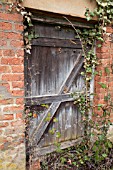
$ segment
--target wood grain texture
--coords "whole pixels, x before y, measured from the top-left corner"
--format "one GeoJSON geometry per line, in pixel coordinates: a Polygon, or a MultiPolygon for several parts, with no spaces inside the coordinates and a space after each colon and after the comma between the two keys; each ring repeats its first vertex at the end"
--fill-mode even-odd
{"type": "Polygon", "coordinates": [[[32,42],[32,46],[31,55],[25,58],[25,66],[26,98],[26,105],[30,107],[31,111],[32,112],[37,114],[37,118],[31,118],[29,126],[29,137],[33,147],[40,148],[39,154],[41,154],[41,147],[45,155],[47,150],[56,142],[63,142],[73,140],[81,136],[82,132],[80,120],[81,120],[81,116],[77,106],[73,104],[73,99],[71,95],[74,91],[77,94],[75,98],[78,98],[79,94],[84,92],[85,85],[84,80],[80,73],[82,71],[84,71],[83,67],[84,59],[82,56],[81,42],[77,39],[74,39],[75,33],[73,29],[68,27],[58,27],[58,25],[52,25],[40,23],[35,23],[35,26],[33,28],[36,34],[39,33],[39,38],[34,39],[32,42]],[[60,138],[56,137],[57,132],[62,134],[60,138]],[[51,135],[50,131],[55,128],[55,133],[51,135]],[[47,107],[40,106],[46,103],[47,107]],[[53,122],[54,118],[58,121],[53,122]],[[49,114],[49,120],[47,120],[49,114]]]}

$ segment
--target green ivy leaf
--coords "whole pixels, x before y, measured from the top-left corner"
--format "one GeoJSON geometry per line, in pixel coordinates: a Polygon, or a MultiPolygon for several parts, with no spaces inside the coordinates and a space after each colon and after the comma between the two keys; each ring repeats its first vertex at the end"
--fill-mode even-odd
{"type": "Polygon", "coordinates": [[[41,104],[41,106],[47,108],[48,110],[49,106],[48,104],[47,104],[41,104]]]}
{"type": "Polygon", "coordinates": [[[111,97],[109,93],[107,96],[104,96],[104,100],[106,101],[110,100],[111,97]]]}
{"type": "Polygon", "coordinates": [[[54,123],[58,122],[58,120],[59,119],[55,118],[53,120],[54,123]]]}
{"type": "Polygon", "coordinates": [[[102,44],[98,44],[98,48],[102,47],[102,44]]]}
{"type": "Polygon", "coordinates": [[[72,163],[75,167],[77,164],[76,162],[72,162],[72,163]]]}
{"type": "Polygon", "coordinates": [[[61,133],[60,132],[56,132],[56,137],[59,138],[61,137],[61,133]]]}
{"type": "Polygon", "coordinates": [[[105,153],[101,155],[105,158],[107,157],[107,154],[106,155],[105,153]]]}
{"type": "Polygon", "coordinates": [[[28,116],[31,117],[32,117],[33,113],[28,113],[28,116]]]}
{"type": "Polygon", "coordinates": [[[91,19],[91,17],[89,15],[86,19],[88,20],[86,21],[90,21],[91,19]]]}
{"type": "Polygon", "coordinates": [[[109,148],[112,148],[113,146],[113,145],[109,140],[108,143],[107,143],[109,148]]]}
{"type": "Polygon", "coordinates": [[[53,135],[54,134],[56,129],[55,128],[51,128],[53,129],[49,130],[49,133],[53,135]]]}
{"type": "Polygon", "coordinates": [[[98,110],[100,110],[101,109],[103,105],[102,104],[98,104],[97,108],[98,106],[98,110]]]}
{"type": "Polygon", "coordinates": [[[102,42],[104,41],[102,37],[97,37],[98,40],[102,42]]]}
{"type": "Polygon", "coordinates": [[[110,69],[107,67],[105,67],[105,72],[108,76],[110,73],[110,69]]]}
{"type": "Polygon", "coordinates": [[[66,158],[62,157],[60,159],[62,164],[64,164],[66,162],[66,158]]]}
{"type": "Polygon", "coordinates": [[[98,82],[98,85],[99,83],[101,87],[105,89],[107,88],[106,84],[102,83],[103,82],[98,82]]]}

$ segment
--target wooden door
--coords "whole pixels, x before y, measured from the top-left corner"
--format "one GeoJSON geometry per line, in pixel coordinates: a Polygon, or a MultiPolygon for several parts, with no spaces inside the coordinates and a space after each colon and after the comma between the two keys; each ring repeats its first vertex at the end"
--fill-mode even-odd
{"type": "Polygon", "coordinates": [[[64,148],[74,144],[73,143],[81,136],[82,131],[82,127],[80,122],[81,116],[79,111],[77,105],[74,105],[73,100],[72,93],[79,93],[83,92],[85,87],[83,78],[80,73],[83,71],[83,63],[84,59],[82,55],[81,43],[80,43],[79,39],[75,38],[75,32],[71,27],[48,24],[44,24],[40,22],[35,22],[34,24],[33,31],[38,34],[38,38],[32,40],[32,49],[31,54],[25,60],[25,71],[26,93],[26,105],[30,108],[30,112],[35,113],[36,116],[30,118],[29,133],[29,141],[34,149],[35,157],[45,154],[54,150],[55,148],[54,142],[61,142],[61,146],[64,148]]]}

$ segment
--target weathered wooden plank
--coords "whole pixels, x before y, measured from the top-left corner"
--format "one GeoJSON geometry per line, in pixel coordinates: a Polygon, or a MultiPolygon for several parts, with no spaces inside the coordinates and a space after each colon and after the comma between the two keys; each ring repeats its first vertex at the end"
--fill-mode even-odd
{"type": "Polygon", "coordinates": [[[34,30],[36,35],[38,35],[38,37],[54,38],[57,39],[73,39],[75,35],[75,31],[71,28],[64,27],[56,25],[52,26],[53,25],[45,25],[41,23],[41,24],[39,23],[38,25],[34,23],[34,30]]]}
{"type": "Polygon", "coordinates": [[[65,105],[65,119],[66,117],[65,122],[65,141],[69,140],[70,138],[71,140],[71,128],[72,124],[71,126],[72,113],[72,109],[71,104],[67,102],[65,105]]]}
{"type": "Polygon", "coordinates": [[[56,48],[48,47],[38,47],[33,46],[33,49],[32,56],[29,57],[29,63],[28,72],[29,74],[27,78],[28,83],[26,83],[27,87],[28,95],[26,96],[33,96],[58,94],[59,89],[69,73],[72,68],[73,67],[77,57],[80,54],[81,50],[79,49],[56,48]]]}
{"type": "Polygon", "coordinates": [[[74,105],[73,103],[72,108],[72,123],[71,121],[72,128],[71,139],[76,139],[77,137],[77,114],[79,114],[78,111],[77,105],[74,105]]]}
{"type": "MultiPolygon", "coordinates": [[[[61,101],[60,102],[70,101],[74,101],[74,99],[71,94],[72,93],[68,93],[66,94],[62,94],[56,95],[58,94],[50,95],[36,96],[32,97],[34,96],[30,97],[25,97],[25,101],[26,105],[30,106],[43,104],[46,103],[46,104],[49,103],[61,101]]],[[[82,92],[76,92],[76,96],[77,98],[77,94],[79,98],[79,94],[82,92]]]]}
{"type": "Polygon", "coordinates": [[[84,58],[80,55],[77,59],[72,70],[71,69],[71,73],[68,74],[68,78],[66,78],[66,81],[65,79],[61,87],[60,88],[61,93],[67,93],[69,90],[74,80],[81,68],[83,64],[84,60],[84,58]]]}
{"type": "Polygon", "coordinates": [[[47,47],[53,47],[68,48],[72,48],[81,49],[81,44],[79,40],[80,39],[70,39],[66,40],[64,39],[65,40],[61,39],[49,38],[39,38],[37,39],[33,39],[32,42],[32,46],[40,46],[44,47],[42,46],[47,47]]]}
{"type": "MultiPolygon", "coordinates": [[[[37,138],[36,140],[38,144],[38,142],[39,142],[46,129],[53,117],[61,103],[62,102],[54,102],[56,103],[52,103],[49,108],[45,113],[43,118],[39,124],[34,130],[32,134],[30,136],[31,139],[33,140],[33,139],[36,134],[37,138]],[[51,113],[51,120],[47,122],[45,122],[45,120],[48,115],[48,113],[51,113]]],[[[63,84],[59,90],[59,94],[68,92],[69,89],[76,76],[81,68],[83,64],[84,60],[84,58],[80,55],[78,56],[73,68],[66,79],[63,84]]]]}
{"type": "MultiPolygon", "coordinates": [[[[62,18],[64,19],[59,18],[61,19],[57,18],[59,19],[55,18],[49,18],[45,16],[43,18],[38,16],[37,18],[37,16],[33,16],[32,19],[33,21],[38,22],[45,23],[53,25],[70,26],[70,23],[64,20],[66,19],[62,18]]],[[[77,27],[82,28],[93,28],[93,24],[91,23],[84,23],[86,22],[83,23],[79,22],[71,21],[73,24],[73,26],[79,28],[77,27]]]]}
{"type": "MultiPolygon", "coordinates": [[[[43,156],[48,153],[50,153],[56,150],[57,149],[57,145],[56,147],[53,143],[53,145],[50,145],[46,147],[38,147],[38,144],[34,150],[34,153],[33,153],[35,156],[35,158],[40,157],[42,159],[44,158],[40,156],[43,156]]],[[[60,145],[61,149],[64,149],[72,146],[76,144],[77,143],[79,143],[82,139],[83,138],[78,138],[78,139],[66,141],[65,142],[61,142],[61,147],[60,145]]]]}

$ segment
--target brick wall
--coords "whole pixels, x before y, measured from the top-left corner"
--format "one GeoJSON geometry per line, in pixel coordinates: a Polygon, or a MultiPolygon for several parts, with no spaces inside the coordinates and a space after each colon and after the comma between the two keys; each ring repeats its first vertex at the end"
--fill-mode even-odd
{"type": "MultiPolygon", "coordinates": [[[[97,48],[96,51],[97,56],[98,58],[99,64],[97,68],[97,70],[100,74],[95,77],[95,91],[96,95],[94,99],[94,101],[95,105],[102,104],[106,104],[106,102],[104,98],[105,95],[106,97],[108,93],[109,93],[111,97],[111,101],[113,101],[113,66],[113,42],[111,40],[110,36],[113,32],[112,26],[111,28],[110,26],[106,28],[107,35],[104,37],[105,41],[102,46],[101,48],[97,48]],[[106,87],[105,89],[100,86],[98,82],[101,82],[107,85],[107,89],[106,87]],[[108,75],[106,72],[106,68],[108,68],[110,72],[108,75]]],[[[109,137],[113,142],[113,128],[111,125],[109,132],[109,137]]],[[[102,113],[101,109],[100,111],[96,109],[96,111],[99,115],[100,114],[102,113]]],[[[111,120],[113,123],[113,113],[111,113],[111,120]]]]}
{"type": "Polygon", "coordinates": [[[24,61],[23,38],[23,34],[22,36],[23,28],[23,19],[21,15],[13,12],[13,13],[8,12],[8,6],[5,4],[0,3],[0,151],[0,169],[5,170],[20,170],[18,169],[24,170],[25,168],[25,154],[24,131],[24,123],[23,119],[24,101],[23,97],[24,95],[24,61]]]}

